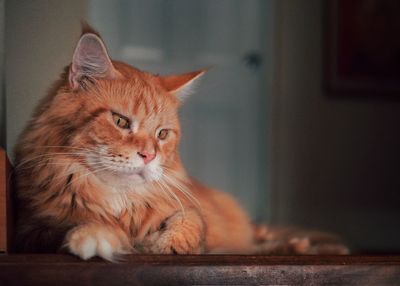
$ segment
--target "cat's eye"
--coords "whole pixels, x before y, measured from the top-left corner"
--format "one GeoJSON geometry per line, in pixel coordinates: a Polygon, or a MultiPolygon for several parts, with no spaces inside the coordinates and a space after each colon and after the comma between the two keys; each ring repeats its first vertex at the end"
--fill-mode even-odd
{"type": "Polygon", "coordinates": [[[129,119],[128,119],[125,117],[116,113],[113,113],[112,116],[114,123],[119,127],[124,129],[128,129],[130,128],[130,124],[129,119]]]}
{"type": "Polygon", "coordinates": [[[159,138],[157,139],[164,140],[168,137],[169,133],[169,130],[167,129],[161,129],[158,133],[157,137],[159,138]]]}

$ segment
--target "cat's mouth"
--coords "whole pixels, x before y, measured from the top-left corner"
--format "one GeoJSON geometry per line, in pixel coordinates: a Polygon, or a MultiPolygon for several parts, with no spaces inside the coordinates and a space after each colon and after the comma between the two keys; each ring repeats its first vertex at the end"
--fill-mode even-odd
{"type": "Polygon", "coordinates": [[[141,162],[130,162],[132,163],[125,162],[122,164],[117,164],[114,162],[97,157],[87,157],[87,161],[88,165],[91,170],[93,175],[97,177],[102,183],[112,186],[130,186],[139,185],[158,180],[162,177],[163,171],[160,165],[160,160],[158,157],[148,164],[138,164],[141,162]]]}

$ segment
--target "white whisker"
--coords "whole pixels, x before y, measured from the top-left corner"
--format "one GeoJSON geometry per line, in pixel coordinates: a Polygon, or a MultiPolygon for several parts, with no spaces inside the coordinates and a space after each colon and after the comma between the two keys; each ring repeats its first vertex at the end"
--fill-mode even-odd
{"type": "Polygon", "coordinates": [[[166,171],[170,171],[171,175],[173,175],[174,176],[169,176],[165,173],[162,174],[162,178],[167,181],[167,182],[173,186],[183,194],[194,204],[201,209],[201,205],[199,201],[197,199],[191,192],[188,188],[177,179],[176,172],[172,172],[166,168],[166,171]]]}
{"type": "Polygon", "coordinates": [[[165,196],[166,194],[166,197],[170,203],[173,203],[174,202],[174,198],[172,197],[170,193],[169,193],[165,190],[163,185],[159,182],[157,181],[153,182],[156,183],[163,193],[165,196]]]}
{"type": "MultiPolygon", "coordinates": [[[[87,170],[89,171],[77,177],[72,180],[66,185],[63,187],[65,188],[69,187],[72,183],[76,182],[84,177],[86,177],[90,175],[93,175],[99,172],[104,171],[109,169],[109,167],[105,166],[101,167],[103,168],[99,168],[92,171],[93,170],[87,170]]],[[[73,176],[75,174],[73,173],[72,173],[73,176]]],[[[69,177],[71,174],[68,174],[69,177]]]]}
{"type": "Polygon", "coordinates": [[[51,153],[47,153],[35,156],[31,158],[26,159],[18,163],[15,167],[17,169],[24,165],[25,165],[30,162],[40,159],[44,159],[48,158],[50,159],[54,156],[78,156],[76,157],[81,158],[84,156],[82,155],[87,155],[87,153],[81,153],[73,152],[75,153],[69,152],[53,152],[51,153]]]}
{"type": "Polygon", "coordinates": [[[175,200],[176,200],[180,207],[182,211],[183,215],[185,215],[185,210],[183,205],[181,201],[178,196],[174,193],[173,189],[169,188],[171,187],[169,186],[163,182],[162,181],[158,181],[159,184],[161,184],[161,186],[165,187],[165,189],[168,193],[172,195],[175,200]]]}

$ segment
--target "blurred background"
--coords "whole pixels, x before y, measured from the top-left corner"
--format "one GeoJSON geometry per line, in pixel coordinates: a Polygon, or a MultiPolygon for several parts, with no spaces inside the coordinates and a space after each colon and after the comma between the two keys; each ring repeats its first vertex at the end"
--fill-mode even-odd
{"type": "Polygon", "coordinates": [[[276,224],[297,225],[335,232],[343,236],[357,253],[400,253],[400,70],[397,64],[400,60],[399,22],[400,6],[395,0],[326,0],[268,0],[134,0],[108,1],[104,0],[62,1],[40,0],[0,0],[0,77],[2,81],[0,113],[0,142],[12,159],[12,150],[18,135],[30,117],[33,108],[70,60],[80,33],[80,20],[85,19],[101,33],[113,58],[127,62],[141,69],[161,74],[179,73],[212,66],[195,93],[182,108],[183,139],[181,149],[184,163],[192,175],[210,185],[231,193],[238,198],[256,221],[276,224]]]}

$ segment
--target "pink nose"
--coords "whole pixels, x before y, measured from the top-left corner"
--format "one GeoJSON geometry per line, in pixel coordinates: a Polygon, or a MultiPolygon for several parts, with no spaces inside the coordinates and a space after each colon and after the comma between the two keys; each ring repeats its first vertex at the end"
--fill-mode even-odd
{"type": "Polygon", "coordinates": [[[144,163],[147,164],[153,160],[156,156],[156,154],[154,153],[150,153],[146,151],[140,151],[142,152],[137,152],[138,155],[143,158],[144,163]]]}

